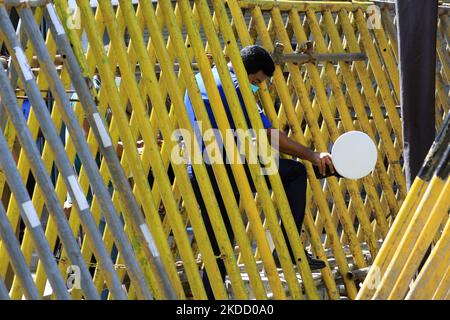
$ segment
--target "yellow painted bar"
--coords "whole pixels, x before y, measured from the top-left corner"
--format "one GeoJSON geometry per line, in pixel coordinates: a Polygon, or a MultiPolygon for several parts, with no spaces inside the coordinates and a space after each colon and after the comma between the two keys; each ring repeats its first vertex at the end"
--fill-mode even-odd
{"type": "MultiPolygon", "coordinates": [[[[203,224],[200,217],[195,197],[192,197],[193,191],[191,186],[184,166],[178,165],[171,163],[176,175],[179,179],[180,189],[186,204],[190,218],[196,232],[196,238],[202,249],[203,256],[207,265],[210,264],[214,271],[208,274],[214,287],[222,284],[218,272],[217,265],[207,237],[206,230],[202,229],[203,224]],[[215,284],[214,276],[217,277],[218,284],[215,284]]],[[[170,123],[168,115],[164,110],[162,98],[158,91],[152,89],[152,83],[157,83],[156,76],[149,68],[148,57],[145,53],[145,47],[137,29],[137,25],[132,23],[135,21],[128,15],[128,29],[134,42],[135,49],[141,60],[141,68],[143,68],[148,92],[154,104],[159,118],[162,123],[170,123]]],[[[142,3],[144,12],[152,34],[152,40],[155,46],[158,46],[158,52],[164,55],[159,59],[162,66],[169,70],[169,65],[163,65],[170,61],[168,55],[164,56],[165,48],[160,34],[155,23],[156,19],[152,8],[144,3],[142,3]],[[152,15],[155,19],[150,19],[148,15],[152,15]]],[[[172,82],[167,84],[169,89],[175,90],[171,97],[179,109],[184,108],[181,98],[183,95],[177,89],[175,75],[169,71],[165,74],[172,82]]],[[[176,144],[170,139],[172,132],[168,126],[162,126],[161,129],[166,142],[169,146],[172,151],[176,144]]],[[[168,213],[175,212],[176,203],[174,201],[165,203],[168,213]]],[[[136,88],[127,88],[130,92],[130,100],[133,94],[138,94],[137,86],[130,76],[130,81],[136,88]]],[[[239,291],[239,282],[236,278],[234,284],[238,294],[244,291],[239,291]]],[[[157,166],[153,166],[156,180],[158,180],[157,166]]],[[[123,13],[127,13],[124,9],[125,2],[121,2],[123,13]]],[[[180,231],[186,234],[183,224],[179,225],[185,231],[180,231]]],[[[196,262],[192,261],[190,266],[196,266],[196,262]]],[[[190,254],[188,258],[192,259],[194,255],[190,254]]],[[[183,248],[180,253],[183,255],[185,249],[183,248]]],[[[129,5],[129,14],[132,9],[129,5]]],[[[129,71],[125,69],[122,74],[129,71]]],[[[203,288],[199,283],[197,287],[203,288]]],[[[186,264],[189,266],[189,259],[186,264]]],[[[187,255],[183,258],[187,260],[187,255]]],[[[230,273],[231,277],[234,274],[230,273]]],[[[198,270],[195,274],[198,274],[198,270]]]]}
{"type": "MultiPolygon", "coordinates": [[[[390,165],[392,165],[394,169],[394,175],[396,180],[400,187],[401,194],[406,194],[406,182],[399,163],[399,159],[400,155],[395,150],[390,136],[390,132],[387,130],[383,115],[381,113],[379,102],[378,102],[366,69],[365,63],[361,61],[354,62],[355,68],[364,90],[365,97],[370,108],[384,147],[390,161],[390,165]]],[[[346,10],[341,10],[338,15],[342,28],[347,39],[350,50],[354,52],[360,52],[360,47],[356,40],[355,31],[351,25],[346,10]]]]}
{"type": "MultiPolygon", "coordinates": [[[[308,98],[308,94],[301,78],[295,65],[287,62],[287,66],[292,77],[295,90],[297,95],[301,101],[304,111],[318,150],[327,151],[327,148],[322,139],[318,125],[312,113],[310,100],[308,98]]],[[[358,264],[365,265],[361,250],[359,246],[354,228],[349,219],[348,215],[345,214],[345,203],[341,191],[338,187],[337,178],[332,177],[327,180],[333,193],[334,200],[340,213],[341,223],[343,224],[344,230],[349,238],[351,243],[352,251],[358,264]]],[[[282,38],[283,34],[281,33],[281,29],[278,29],[278,35],[281,36],[280,40],[285,43],[289,43],[288,39],[282,38]]],[[[285,52],[289,53],[293,51],[289,45],[285,45],[285,52]]],[[[275,13],[278,9],[274,9],[275,13]]]]}
{"type": "MultiPolygon", "coordinates": [[[[351,196],[355,208],[356,214],[361,225],[366,240],[369,245],[373,256],[377,256],[378,248],[374,235],[371,229],[369,220],[362,201],[359,189],[355,181],[350,180],[346,180],[345,183],[351,196]]],[[[337,129],[333,115],[329,111],[329,107],[325,93],[325,89],[321,88],[322,82],[318,78],[317,69],[311,66],[313,64],[306,64],[311,68],[312,81],[316,77],[315,82],[319,85],[316,89],[316,95],[320,100],[322,114],[329,130],[333,140],[336,140],[340,135],[337,129]]],[[[369,196],[372,200],[372,205],[376,207],[374,211],[379,219],[377,220],[385,233],[387,233],[387,223],[382,215],[378,197],[374,188],[369,188],[373,183],[369,178],[365,178],[366,182],[365,186],[369,196]]],[[[318,51],[326,51],[325,47],[319,44],[323,38],[321,34],[320,28],[313,11],[307,10],[308,22],[318,45],[318,51]]],[[[331,68],[331,64],[325,64],[328,69],[327,75],[332,83],[335,73],[331,68]]],[[[306,41],[306,35],[297,33],[296,34],[298,40],[302,41],[306,41]]],[[[346,118],[345,111],[342,107],[341,117],[346,120],[348,125],[351,123],[346,118]]],[[[300,23],[297,15],[291,12],[290,18],[297,19],[297,24],[299,27],[300,23]]],[[[341,92],[336,82],[334,88],[337,93],[341,92]]],[[[352,126],[346,130],[353,130],[352,126]]],[[[294,19],[294,30],[296,24],[294,19]]]]}
{"type": "Polygon", "coordinates": [[[418,206],[426,190],[429,183],[418,178],[416,178],[413,183],[408,194],[387,235],[383,245],[385,250],[381,250],[371,266],[363,285],[358,293],[357,299],[370,299],[377,289],[375,285],[381,281],[381,276],[385,271],[401,240],[412,218],[413,214],[418,206]]]}
{"type": "MultiPolygon", "coordinates": [[[[175,287],[178,279],[172,258],[164,253],[169,251],[167,243],[163,241],[163,237],[161,223],[154,204],[149,196],[151,191],[145,178],[146,176],[140,163],[138,154],[134,146],[136,141],[132,136],[128,127],[125,113],[120,104],[120,99],[115,84],[113,82],[114,76],[113,75],[98,34],[96,33],[95,22],[91,9],[87,3],[81,1],[78,3],[83,18],[82,22],[84,26],[93,50],[97,58],[98,67],[102,78],[102,85],[108,91],[110,99],[110,106],[118,120],[117,124],[121,133],[124,147],[127,155],[131,157],[130,166],[133,171],[133,176],[138,182],[139,200],[144,204],[143,207],[147,217],[151,217],[151,224],[149,224],[150,229],[153,234],[162,258],[170,279],[176,290],[177,293],[183,289],[175,287]]],[[[163,292],[156,291],[155,296],[163,298],[163,292]]],[[[156,290],[155,283],[152,289],[156,290]]]]}
{"type": "MultiPolygon", "coordinates": [[[[180,283],[178,278],[176,278],[172,277],[172,278],[176,283],[176,285],[177,291],[181,298],[183,298],[184,297],[184,293],[181,288],[181,283],[180,283]]],[[[108,55],[111,60],[111,64],[115,66],[115,56],[116,56],[115,52],[111,47],[108,54],[108,55]]],[[[152,272],[149,272],[148,276],[150,277],[149,280],[154,283],[156,280],[156,282],[160,281],[160,279],[152,278],[153,277],[152,272]]],[[[124,96],[125,90],[121,89],[120,92],[121,97],[121,101],[126,101],[126,96],[124,96]]],[[[122,156],[122,162],[126,168],[127,166],[127,160],[125,155],[123,158],[122,156]]],[[[110,127],[114,127],[116,124],[115,125],[116,120],[115,120],[114,116],[113,116],[110,127]]],[[[97,12],[97,23],[102,20],[98,20],[98,16],[100,16],[101,12],[99,9],[97,12]]],[[[101,89],[101,94],[105,92],[105,98],[106,98],[108,94],[101,89]]],[[[146,261],[146,257],[145,259],[144,256],[142,262],[146,261]]],[[[112,73],[116,70],[111,70],[112,73]]],[[[135,137],[133,141],[136,141],[135,137]]],[[[135,133],[134,136],[136,136],[135,133]]]]}
{"type": "MultiPolygon", "coordinates": [[[[274,74],[274,82],[277,88],[279,94],[285,106],[289,106],[290,102],[289,93],[280,69],[277,67],[274,74]]],[[[296,118],[292,105],[292,107],[286,109],[287,117],[290,121],[291,125],[291,129],[296,140],[303,144],[305,144],[299,128],[297,117],[296,118]]],[[[261,22],[261,19],[256,19],[256,28],[263,44],[268,50],[273,50],[270,38],[264,26],[261,22]]],[[[324,216],[326,220],[326,224],[328,228],[327,232],[330,234],[334,234],[335,239],[339,239],[333,226],[329,218],[328,208],[325,199],[321,198],[319,201],[320,211],[324,216]]],[[[310,185],[311,185],[315,196],[323,197],[322,191],[319,182],[315,177],[309,164],[305,163],[308,169],[308,174],[310,185]]],[[[351,291],[353,286],[350,284],[347,290],[351,291]]],[[[340,244],[336,250],[342,250],[340,244]]],[[[339,241],[338,240],[333,242],[337,245],[339,241]]],[[[258,9],[256,7],[253,11],[258,9]]],[[[229,4],[231,7],[231,2],[229,4]]],[[[356,290],[354,292],[356,295],[356,290]]]]}
{"type": "MultiPolygon", "coordinates": [[[[108,107],[113,111],[107,127],[114,146],[122,143],[124,151],[119,157],[160,252],[162,260],[179,299],[206,299],[200,268],[210,277],[216,299],[228,299],[229,295],[218,270],[216,260],[223,259],[235,298],[318,299],[317,282],[325,286],[328,299],[340,299],[336,274],[345,285],[345,295],[351,299],[447,299],[450,282],[448,263],[449,223],[446,214],[448,210],[449,182],[435,178],[430,183],[417,178],[408,194],[400,161],[402,153],[401,121],[398,113],[399,95],[398,54],[395,28],[387,7],[382,8],[382,29],[368,30],[366,10],[373,2],[238,0],[193,1],[158,1],[155,7],[147,1],[140,1],[136,8],[127,0],[121,0],[114,11],[110,1],[102,0],[93,11],[88,1],[79,0],[75,16],[81,17],[81,29],[65,28],[85,78],[91,79],[96,72],[103,80],[99,92],[91,89],[103,118],[108,107]],[[213,253],[184,164],[176,165],[171,158],[171,151],[179,152],[179,145],[170,138],[173,131],[182,127],[192,134],[192,128],[184,106],[183,95],[187,92],[205,132],[211,125],[194,77],[198,71],[202,74],[220,132],[224,133],[230,126],[211,72],[214,63],[220,74],[236,127],[246,129],[247,125],[230,80],[226,64],[231,61],[238,77],[245,104],[251,106],[255,104],[239,54],[239,46],[261,43],[270,53],[276,40],[286,44],[284,53],[291,53],[307,39],[313,39],[315,53],[365,52],[369,62],[324,62],[277,65],[271,82],[262,84],[257,96],[274,128],[278,128],[300,143],[324,151],[345,131],[360,130],[369,134],[378,146],[378,159],[374,173],[358,181],[330,178],[322,182],[316,179],[310,163],[305,163],[309,179],[304,230],[296,230],[279,175],[270,176],[271,191],[259,174],[255,165],[250,166],[251,177],[258,191],[254,196],[242,165],[231,165],[241,198],[237,204],[225,166],[217,164],[211,165],[235,235],[235,243],[230,243],[204,163],[193,167],[221,250],[217,258],[213,253]],[[323,261],[332,253],[334,270],[328,264],[313,278],[303,251],[304,245],[323,261]],[[364,246],[368,245],[372,265],[359,292],[350,271],[369,266],[364,246]],[[294,270],[279,224],[281,216],[296,257],[302,259],[294,270]],[[431,242],[435,245],[417,279],[412,278],[431,242]],[[268,235],[272,238],[283,268],[283,275],[276,268],[268,235]],[[101,38],[106,31],[110,38],[106,52],[101,38]],[[119,72],[123,81],[117,87],[113,77],[119,72]],[[144,141],[144,147],[138,153],[136,140],[144,141]],[[188,238],[187,227],[193,227],[194,239],[188,238]],[[87,36],[87,49],[82,49],[83,33],[87,36]],[[174,170],[175,178],[169,180],[169,166],[174,170]],[[248,280],[243,281],[241,272],[248,274],[248,280]],[[154,179],[151,184],[147,178],[151,173],[154,179]],[[385,242],[379,252],[379,240],[385,242]]],[[[450,37],[448,13],[439,16],[437,58],[441,65],[436,72],[436,128],[440,128],[449,109],[450,62],[445,47],[450,37]]],[[[165,299],[161,281],[146,257],[150,251],[142,248],[119,194],[112,192],[112,202],[125,219],[125,229],[156,299],[165,299]]],[[[16,140],[14,129],[8,121],[4,132],[10,146],[17,151],[17,166],[25,184],[31,172],[29,164],[16,140]]],[[[6,194],[7,185],[0,171],[0,191],[13,227],[18,230],[21,221],[14,197],[6,194]]],[[[26,261],[30,262],[34,245],[26,228],[20,245],[26,261]]],[[[99,292],[107,288],[105,273],[93,262],[94,282],[99,292]]],[[[56,245],[58,231],[51,217],[47,221],[46,236],[51,248],[56,245]]],[[[41,297],[47,284],[47,276],[39,261],[35,281],[41,297]]],[[[0,241],[0,276],[5,277],[10,263],[6,249],[0,241]]],[[[55,0],[57,12],[63,22],[71,19],[66,0],[55,0]]],[[[44,203],[40,188],[37,184],[31,197],[39,216],[43,211],[44,203]]],[[[89,264],[94,257],[89,238],[83,235],[81,252],[89,264]]],[[[12,273],[11,299],[22,299],[23,291],[16,276],[12,273]]],[[[64,202],[68,191],[60,178],[56,175],[55,188],[59,201],[64,202]]],[[[27,123],[35,140],[40,129],[32,108],[27,123]]],[[[51,170],[54,159],[45,141],[42,156],[47,171],[51,170]]],[[[121,281],[127,280],[122,254],[118,252],[115,262],[121,281]]],[[[112,183],[106,162],[100,157],[99,172],[106,184],[112,183]]],[[[97,198],[94,194],[90,206],[96,224],[100,222],[101,214],[97,198]]],[[[68,221],[74,233],[78,233],[81,225],[77,212],[73,210],[68,221]]],[[[63,247],[59,264],[61,274],[67,278],[66,268],[71,264],[63,247]]],[[[82,167],[78,180],[84,194],[89,192],[90,182],[82,167]]],[[[114,240],[107,224],[102,238],[108,251],[112,249],[114,240]]],[[[248,107],[252,128],[262,128],[259,115],[248,107]]],[[[87,141],[93,155],[99,152],[95,137],[89,129],[87,141]]],[[[48,32],[45,45],[53,58],[56,54],[56,44],[48,32]]],[[[70,162],[75,160],[76,151],[70,137],[65,146],[70,162]]],[[[130,299],[142,298],[134,283],[126,283],[130,299]]],[[[47,80],[35,69],[37,83],[46,96],[47,80]]],[[[67,70],[62,67],[60,76],[67,90],[72,89],[67,70]]],[[[53,109],[52,120],[59,131],[62,125],[61,116],[53,109]]],[[[73,107],[79,121],[83,123],[83,110],[77,101],[73,107]]],[[[70,292],[73,299],[82,299],[82,291],[74,289],[70,292]]],[[[43,11],[37,7],[34,18],[40,23],[43,11]]],[[[29,44],[25,53],[30,60],[34,53],[29,44]]],[[[247,160],[256,153],[251,148],[246,155],[247,160]]],[[[25,93],[17,90],[19,103],[25,93]]]]}
{"type": "MultiPolygon", "coordinates": [[[[250,244],[245,236],[245,231],[238,206],[232,198],[233,192],[229,183],[225,168],[219,165],[217,166],[213,165],[213,169],[218,171],[219,188],[223,185],[222,195],[226,205],[233,204],[233,206],[227,210],[233,227],[235,236],[241,250],[244,262],[247,268],[253,288],[256,297],[262,299],[266,298],[265,290],[261,281],[259,273],[252,255],[250,244]],[[225,180],[227,183],[220,183],[225,180]]],[[[187,88],[194,105],[202,105],[201,98],[195,89],[196,87],[195,78],[190,66],[187,54],[183,54],[183,50],[184,45],[180,30],[176,24],[172,22],[167,24],[175,51],[180,62],[181,71],[181,75],[186,82],[187,88]]],[[[175,21],[174,13],[168,4],[161,2],[160,7],[166,21],[175,21]]],[[[181,126],[189,126],[189,121],[186,116],[181,117],[182,122],[181,126]]],[[[201,175],[207,175],[202,166],[198,166],[201,175]]],[[[203,119],[208,119],[203,110],[203,119]]],[[[208,123],[205,130],[211,125],[208,123]]]]}
{"type": "MultiPolygon", "coordinates": [[[[280,215],[285,226],[289,240],[295,256],[298,260],[299,269],[307,296],[312,299],[318,299],[317,293],[306,258],[304,250],[289,207],[287,198],[279,176],[277,173],[268,176],[274,193],[276,197],[280,215]]],[[[248,105],[255,105],[255,101],[248,82],[247,74],[243,66],[234,36],[230,26],[223,2],[219,1],[213,1],[214,9],[220,23],[221,29],[227,45],[229,55],[238,79],[244,102],[248,105]]],[[[265,214],[269,221],[269,227],[276,223],[276,234],[272,234],[275,243],[279,233],[278,223],[271,219],[276,218],[275,212],[271,210],[273,205],[268,192],[267,186],[264,179],[257,179],[259,168],[252,164],[249,166],[255,185],[261,196],[263,205],[266,210],[265,214]]],[[[252,128],[257,130],[262,128],[261,118],[257,113],[255,108],[249,109],[249,117],[252,124],[252,128]]],[[[235,122],[237,127],[246,129],[246,123],[243,116],[241,108],[237,108],[236,112],[232,113],[235,122]]],[[[233,87],[230,80],[228,68],[226,66],[218,69],[222,79],[230,82],[230,87],[233,87]],[[226,75],[221,74],[223,71],[226,75]]],[[[227,90],[224,90],[230,103],[230,107],[239,106],[237,95],[230,92],[231,98],[227,94],[227,90]]],[[[267,139],[264,135],[260,139],[267,139]]],[[[289,283],[289,276],[285,274],[289,283]]]]}
{"type": "MultiPolygon", "coordinates": [[[[422,226],[418,225],[418,229],[421,230],[420,234],[415,241],[415,245],[411,250],[407,260],[402,261],[403,267],[400,274],[397,278],[395,284],[392,289],[388,299],[399,299],[403,298],[408,288],[408,286],[413,276],[425,254],[427,249],[430,245],[436,232],[442,221],[448,220],[448,213],[450,206],[448,199],[450,199],[450,180],[447,180],[433,206],[428,219],[422,226]]],[[[416,229],[414,227],[415,223],[420,223],[416,220],[413,220],[411,224],[411,229],[406,232],[416,229]]],[[[417,209],[420,210],[427,210],[424,205],[417,209]]],[[[437,285],[439,282],[434,280],[433,283],[437,285]]],[[[426,193],[423,198],[427,197],[426,193]]],[[[401,250],[406,250],[402,248],[401,250]]]]}
{"type": "MultiPolygon", "coordinates": [[[[348,88],[353,106],[358,115],[358,123],[365,132],[374,139],[375,137],[374,131],[371,127],[365,112],[363,99],[360,94],[354,77],[351,75],[351,71],[347,64],[340,62],[339,66],[345,82],[348,88]]],[[[388,201],[392,214],[395,214],[398,210],[399,206],[391,187],[392,185],[389,181],[384,165],[382,161],[383,158],[381,153],[379,153],[376,168],[376,173],[377,173],[388,201]]],[[[330,11],[324,11],[324,20],[326,28],[331,39],[331,44],[335,51],[336,52],[344,52],[344,48],[341,43],[340,37],[330,11]]]]}
{"type": "Polygon", "coordinates": [[[373,297],[375,299],[384,299],[388,297],[392,290],[400,274],[405,267],[405,263],[412,250],[425,223],[429,217],[434,205],[440,194],[440,190],[444,187],[445,182],[436,177],[431,180],[426,192],[425,192],[417,209],[413,215],[408,227],[402,235],[402,238],[398,245],[395,249],[396,251],[386,269],[381,275],[382,275],[381,281],[373,297]]]}
{"type": "MultiPolygon", "coordinates": [[[[236,29],[240,38],[244,45],[248,45],[253,42],[250,37],[250,35],[247,30],[241,11],[237,7],[235,2],[228,2],[233,18],[233,22],[236,26],[236,29]]],[[[336,297],[336,289],[335,284],[331,282],[331,279],[329,279],[329,269],[323,272],[324,279],[327,284],[328,293],[330,297],[336,297]]],[[[311,224],[308,228],[308,223],[312,223],[312,219],[307,219],[305,216],[305,226],[308,230],[311,237],[317,239],[318,234],[316,235],[316,230],[311,224]]],[[[261,91],[260,96],[262,97],[262,101],[269,101],[269,105],[272,105],[270,96],[265,88],[265,84],[262,84],[260,91],[261,91]]],[[[278,122],[276,118],[272,120],[273,114],[274,116],[273,108],[266,108],[267,113],[271,118],[273,127],[277,127],[276,123],[278,122]]],[[[322,258],[323,256],[322,246],[317,243],[314,243],[315,252],[317,252],[317,255],[322,258]]]]}
{"type": "Polygon", "coordinates": [[[448,296],[450,291],[450,266],[449,266],[444,276],[438,286],[432,298],[434,300],[448,300],[448,296]]]}
{"type": "MultiPolygon", "coordinates": [[[[327,9],[335,11],[344,8],[350,11],[355,10],[359,8],[367,8],[367,6],[372,5],[372,2],[366,2],[352,1],[351,3],[342,1],[284,1],[276,0],[278,1],[262,0],[239,0],[239,4],[241,8],[249,8],[251,9],[257,6],[262,10],[266,11],[271,10],[276,7],[283,11],[288,11],[293,9],[299,11],[305,11],[309,9],[316,11],[327,9]]],[[[225,0],[228,2],[235,1],[233,0],[225,0]]]]}
{"type": "Polygon", "coordinates": [[[417,300],[420,299],[430,299],[433,295],[435,291],[432,287],[438,283],[440,278],[444,276],[448,267],[448,262],[450,258],[450,219],[448,219],[443,233],[441,238],[433,249],[431,253],[413,285],[413,287],[405,299],[417,300]]]}
{"type": "MultiPolygon", "coordinates": [[[[253,197],[245,172],[240,164],[235,164],[231,166],[235,180],[236,180],[247,215],[253,229],[253,233],[256,237],[267,275],[273,291],[274,297],[278,297],[277,299],[285,298],[285,294],[280,281],[279,277],[265,234],[253,197]]],[[[191,9],[187,1],[180,1],[178,5],[187,28],[190,38],[190,42],[196,55],[211,103],[213,107],[218,106],[212,110],[218,123],[219,130],[223,130],[230,127],[222,105],[222,101],[217,89],[213,76],[211,72],[211,67],[209,62],[204,54],[198,54],[204,52],[203,45],[200,40],[199,28],[195,26],[191,13],[191,9]]],[[[215,63],[221,65],[223,69],[227,68],[225,59],[223,59],[221,50],[218,45],[218,39],[214,39],[212,35],[208,33],[208,39],[212,50],[217,53],[214,58],[215,63]]],[[[210,22],[206,18],[208,15],[204,2],[195,6],[203,23],[210,22]]],[[[301,293],[297,285],[291,293],[295,298],[301,298],[301,293]]],[[[203,111],[199,110],[202,117],[199,118],[205,123],[208,117],[203,111]]],[[[287,250],[285,251],[283,268],[288,262],[285,260],[290,260],[287,250]]],[[[214,30],[209,24],[205,27],[205,31],[209,29],[214,30]]],[[[292,279],[295,277],[291,266],[292,279]]],[[[235,86],[228,86],[229,90],[235,90],[230,88],[235,86]]],[[[194,103],[194,108],[198,105],[194,103]]]]}

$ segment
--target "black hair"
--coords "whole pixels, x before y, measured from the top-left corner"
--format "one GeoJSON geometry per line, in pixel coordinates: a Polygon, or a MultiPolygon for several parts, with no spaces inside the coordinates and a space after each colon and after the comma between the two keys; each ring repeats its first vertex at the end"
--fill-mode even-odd
{"type": "Polygon", "coordinates": [[[273,74],[275,69],[275,65],[271,56],[263,47],[256,45],[250,45],[252,46],[247,46],[243,48],[240,52],[247,74],[254,74],[261,70],[266,76],[271,77],[273,74]]]}

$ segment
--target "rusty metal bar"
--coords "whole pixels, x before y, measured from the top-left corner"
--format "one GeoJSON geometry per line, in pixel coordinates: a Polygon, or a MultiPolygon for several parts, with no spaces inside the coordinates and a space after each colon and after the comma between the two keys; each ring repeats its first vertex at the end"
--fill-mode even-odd
{"type": "Polygon", "coordinates": [[[359,53],[314,53],[312,50],[312,42],[306,42],[301,45],[299,50],[293,53],[283,53],[284,45],[278,42],[275,45],[275,49],[272,55],[273,60],[276,64],[291,63],[305,63],[319,61],[330,62],[347,61],[345,62],[358,61],[363,61],[367,59],[367,55],[361,52],[359,53]]]}

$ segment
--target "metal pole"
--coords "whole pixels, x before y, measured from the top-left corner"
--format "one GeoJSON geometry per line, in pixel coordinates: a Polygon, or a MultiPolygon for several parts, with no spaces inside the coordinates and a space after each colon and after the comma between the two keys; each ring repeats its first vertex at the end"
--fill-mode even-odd
{"type": "Polygon", "coordinates": [[[399,212],[396,217],[384,242],[383,247],[373,262],[366,278],[358,294],[357,299],[365,300],[370,299],[374,296],[376,289],[373,285],[373,281],[380,281],[379,276],[385,273],[388,267],[390,262],[393,258],[396,250],[399,246],[403,236],[406,232],[416,210],[428,187],[433,176],[446,149],[450,142],[450,117],[448,114],[442,127],[430,149],[420,170],[399,212]]]}
{"type": "MultiPolygon", "coordinates": [[[[16,87],[17,83],[18,76],[14,66],[11,59],[10,60],[9,58],[7,71],[9,74],[11,85],[14,89],[16,87]]],[[[4,131],[7,121],[7,115],[5,111],[3,110],[3,106],[1,102],[0,105],[0,129],[4,131]]],[[[17,34],[19,34],[21,24],[19,19],[17,26],[17,34]]]]}
{"type": "MultiPolygon", "coordinates": [[[[47,77],[49,85],[55,96],[56,104],[69,131],[81,161],[89,179],[93,190],[99,201],[100,206],[113,235],[117,242],[118,247],[128,267],[130,277],[138,283],[146,288],[145,296],[148,300],[152,298],[144,280],[144,276],[137,261],[132,248],[123,229],[123,225],[113,204],[109,193],[101,177],[97,166],[88,146],[81,128],[78,124],[76,116],[72,109],[64,87],[59,77],[46,47],[43,39],[34,20],[33,14],[29,8],[19,9],[19,14],[24,24],[25,29],[33,45],[39,61],[41,65],[41,69],[47,77]]],[[[111,141],[108,136],[98,113],[96,118],[91,119],[95,127],[103,129],[98,141],[100,145],[106,143],[110,150],[114,151],[111,141]]],[[[56,34],[64,31],[60,22],[56,34]]],[[[122,292],[120,280],[117,277],[117,284],[122,292]]],[[[53,8],[52,4],[48,4],[49,8],[53,8]]]]}
{"type": "MultiPolygon", "coordinates": [[[[90,125],[97,140],[101,153],[102,153],[109,168],[114,185],[118,192],[121,199],[127,210],[125,214],[131,218],[132,226],[137,232],[138,240],[143,244],[147,243],[146,257],[154,263],[155,258],[152,254],[153,251],[159,256],[158,250],[152,236],[146,239],[146,235],[150,233],[143,217],[139,206],[134,196],[127,178],[120,163],[115,150],[108,133],[104,125],[88,87],[83,77],[77,61],[72,49],[52,4],[47,4],[45,13],[46,17],[49,22],[51,32],[61,53],[65,55],[66,69],[71,77],[74,86],[77,92],[78,97],[85,112],[90,125]]],[[[143,275],[140,275],[136,280],[146,299],[153,299],[151,293],[147,292],[147,286],[143,275]]],[[[159,276],[163,276],[162,272],[159,276]]]]}
{"type": "MultiPolygon", "coordinates": [[[[9,220],[6,214],[4,207],[0,200],[0,236],[9,254],[14,272],[18,278],[24,292],[25,298],[33,300],[39,300],[40,298],[36,287],[24,257],[21,251],[20,244],[15,235],[9,220]]],[[[1,153],[0,158],[6,150],[2,148],[6,146],[4,138],[2,134],[0,134],[1,153]]],[[[62,278],[61,281],[63,284],[62,278]]]]}
{"type": "Polygon", "coordinates": [[[404,141],[404,149],[405,175],[408,188],[410,187],[419,171],[435,135],[435,105],[436,53],[437,15],[438,1],[417,0],[413,3],[407,0],[397,0],[396,5],[399,63],[402,125],[404,141]]]}
{"type": "Polygon", "coordinates": [[[10,300],[9,292],[8,291],[2,278],[0,276],[0,300],[10,300]]]}
{"type": "MultiPolygon", "coordinates": [[[[70,299],[64,282],[60,275],[51,249],[48,244],[43,228],[37,228],[40,223],[26,189],[21,183],[22,179],[16,168],[15,163],[10,153],[2,132],[0,132],[0,164],[4,171],[6,177],[20,209],[20,213],[24,220],[27,227],[30,232],[43,265],[53,289],[57,297],[63,299],[70,299]]],[[[31,167],[35,169],[33,173],[47,197],[47,204],[52,203],[59,203],[53,190],[53,186],[40,159],[39,153],[27,127],[24,118],[19,109],[4,69],[0,65],[0,92],[4,106],[7,106],[11,120],[16,129],[22,146],[31,163],[31,167]],[[40,170],[35,168],[42,166],[40,170]]],[[[62,207],[61,209],[61,215],[65,217],[62,207]]],[[[50,212],[53,207],[48,205],[50,212]]]]}
{"type": "Polygon", "coordinates": [[[20,5],[24,5],[24,2],[27,6],[34,7],[42,6],[50,2],[50,0],[4,0],[2,1],[6,7],[15,7],[20,5]]]}
{"type": "MultiPolygon", "coordinates": [[[[70,193],[79,212],[81,220],[92,224],[91,229],[98,231],[92,219],[85,196],[80,191],[80,187],[74,173],[52,121],[35,82],[23,52],[20,46],[4,6],[0,6],[0,28],[10,52],[15,54],[11,55],[22,82],[33,106],[42,130],[56,157],[57,164],[64,177],[70,193]]],[[[13,109],[19,110],[16,102],[12,104],[4,104],[10,112],[10,116],[21,115],[13,120],[17,123],[13,122],[22,145],[29,159],[37,181],[43,190],[50,213],[54,216],[62,241],[67,250],[71,262],[80,268],[81,276],[81,286],[87,299],[100,299],[96,288],[93,283],[92,278],[68,223],[62,207],[55,193],[54,188],[43,164],[37,149],[21,113],[16,113],[13,109]]],[[[9,91],[14,96],[13,90],[9,85],[0,87],[5,91],[9,91]]]]}
{"type": "MultiPolygon", "coordinates": [[[[146,223],[142,219],[139,226],[144,235],[147,243],[151,252],[150,257],[154,257],[154,264],[152,264],[152,271],[156,276],[158,283],[158,287],[167,299],[176,299],[177,296],[172,284],[169,279],[168,273],[164,267],[163,262],[164,259],[157,249],[154,239],[146,223]]],[[[128,141],[124,146],[133,144],[133,138],[125,119],[126,119],[125,112],[118,108],[117,90],[111,80],[114,77],[109,73],[110,69],[104,64],[99,64],[99,69],[102,79],[104,87],[111,88],[114,86],[114,91],[110,91],[113,95],[113,102],[111,105],[113,112],[117,112],[118,119],[124,119],[119,125],[123,141],[128,141]]],[[[91,44],[98,59],[105,59],[107,58],[99,54],[103,49],[99,49],[101,45],[101,39],[95,33],[93,21],[93,16],[90,12],[86,13],[90,8],[88,3],[81,2],[77,2],[84,17],[86,23],[85,27],[91,44]]],[[[132,171],[135,179],[142,180],[144,171],[142,171],[138,157],[131,166],[132,171]]],[[[147,194],[143,195],[140,189],[141,200],[145,211],[151,201],[147,194]]],[[[137,152],[130,149],[127,150],[131,152],[132,159],[136,157],[137,152]]],[[[147,189],[150,193],[150,188],[147,189]]]]}

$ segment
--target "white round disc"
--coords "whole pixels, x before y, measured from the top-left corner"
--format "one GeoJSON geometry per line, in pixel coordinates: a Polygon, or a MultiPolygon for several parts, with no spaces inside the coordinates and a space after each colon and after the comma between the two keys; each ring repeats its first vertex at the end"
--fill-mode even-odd
{"type": "Polygon", "coordinates": [[[333,145],[331,154],[333,160],[333,164],[337,172],[344,177],[350,179],[359,179],[369,174],[375,167],[377,159],[377,149],[375,144],[371,138],[365,133],[358,131],[350,131],[340,136],[333,145]]]}

